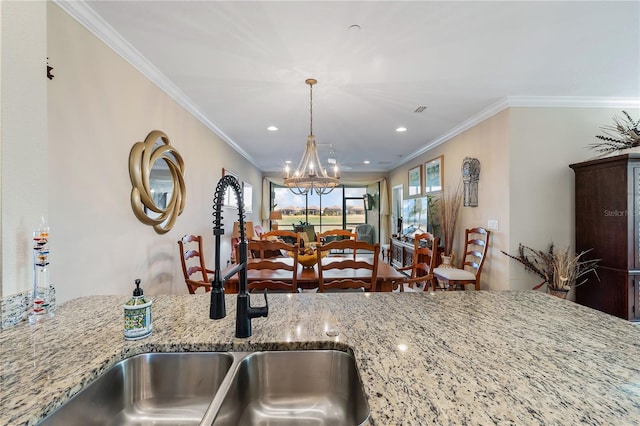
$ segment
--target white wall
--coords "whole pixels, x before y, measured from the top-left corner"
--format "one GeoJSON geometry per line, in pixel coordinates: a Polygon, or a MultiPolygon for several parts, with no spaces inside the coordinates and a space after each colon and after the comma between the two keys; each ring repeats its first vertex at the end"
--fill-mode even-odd
{"type": "MultiPolygon", "coordinates": [[[[213,270],[214,248],[212,230],[212,207],[215,188],[224,167],[238,173],[240,179],[260,189],[261,174],[258,170],[119,56],[58,7],[49,3],[48,56],[56,66],[55,77],[49,84],[48,109],[49,159],[49,204],[51,235],[51,275],[60,301],[88,294],[131,294],[135,278],[141,278],[145,294],[186,293],[180,265],[177,240],[187,233],[203,235],[207,266],[213,270]],[[142,140],[153,129],[163,130],[185,161],[186,206],[171,232],[161,235],[136,219],[130,205],[131,185],[128,172],[129,151],[134,143],[142,140]]],[[[232,222],[237,219],[237,209],[225,210],[225,228],[230,236],[232,222]]],[[[225,237],[221,253],[224,267],[230,251],[229,239],[225,237]]],[[[259,206],[259,191],[254,191],[253,206],[259,206]]],[[[257,223],[258,210],[246,218],[257,223]]]]}
{"type": "Polygon", "coordinates": [[[0,296],[6,296],[31,288],[33,284],[32,241],[31,231],[39,224],[41,215],[47,215],[47,125],[46,104],[47,95],[46,61],[47,3],[42,1],[25,2],[19,1],[0,1],[0,35],[1,39],[0,58],[0,168],[2,177],[1,206],[1,246],[0,253],[2,282],[0,296]]]}

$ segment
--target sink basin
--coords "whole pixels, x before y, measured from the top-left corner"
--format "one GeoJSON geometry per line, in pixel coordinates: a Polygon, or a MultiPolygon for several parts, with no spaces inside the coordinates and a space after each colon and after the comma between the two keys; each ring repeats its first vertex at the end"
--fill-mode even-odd
{"type": "Polygon", "coordinates": [[[258,352],[247,355],[239,364],[215,418],[213,425],[361,425],[369,418],[369,409],[354,359],[350,354],[336,351],[322,350],[324,351],[302,351],[258,352]]]}
{"type": "Polygon", "coordinates": [[[369,419],[369,409],[353,356],[343,352],[328,350],[310,351],[220,352],[153,353],[133,356],[118,363],[42,421],[40,425],[88,426],[97,425],[261,425],[361,425],[369,419]]]}
{"type": "Polygon", "coordinates": [[[234,361],[234,357],[230,353],[207,352],[192,352],[188,353],[153,353],[137,355],[119,362],[44,420],[40,425],[177,425],[199,424],[234,361]]]}

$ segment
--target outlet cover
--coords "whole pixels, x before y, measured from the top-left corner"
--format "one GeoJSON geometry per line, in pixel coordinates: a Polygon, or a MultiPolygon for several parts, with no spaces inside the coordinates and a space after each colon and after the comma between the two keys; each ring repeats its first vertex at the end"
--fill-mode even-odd
{"type": "Polygon", "coordinates": [[[488,220],[488,224],[487,225],[488,229],[493,230],[498,230],[498,220],[488,220]]]}

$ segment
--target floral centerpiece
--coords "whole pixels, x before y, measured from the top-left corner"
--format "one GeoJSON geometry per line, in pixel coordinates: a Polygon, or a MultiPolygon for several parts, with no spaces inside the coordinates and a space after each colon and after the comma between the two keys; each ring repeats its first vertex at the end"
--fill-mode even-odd
{"type": "Polygon", "coordinates": [[[535,290],[540,288],[546,284],[548,291],[552,294],[565,298],[568,292],[572,287],[576,287],[585,283],[587,278],[582,279],[586,274],[593,273],[597,275],[596,269],[599,259],[583,260],[583,256],[591,250],[584,251],[577,255],[570,254],[568,247],[561,251],[556,251],[552,242],[548,250],[544,251],[534,249],[525,245],[519,244],[518,255],[511,255],[503,251],[502,253],[522,264],[526,270],[533,273],[544,280],[532,288],[535,290]]]}

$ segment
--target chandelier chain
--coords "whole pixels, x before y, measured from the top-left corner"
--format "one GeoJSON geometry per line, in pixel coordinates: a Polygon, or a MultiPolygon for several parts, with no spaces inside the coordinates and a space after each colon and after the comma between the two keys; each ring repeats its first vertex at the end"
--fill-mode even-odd
{"type": "Polygon", "coordinates": [[[313,83],[311,83],[309,84],[310,88],[310,135],[314,136],[313,135],[313,83]]]}

